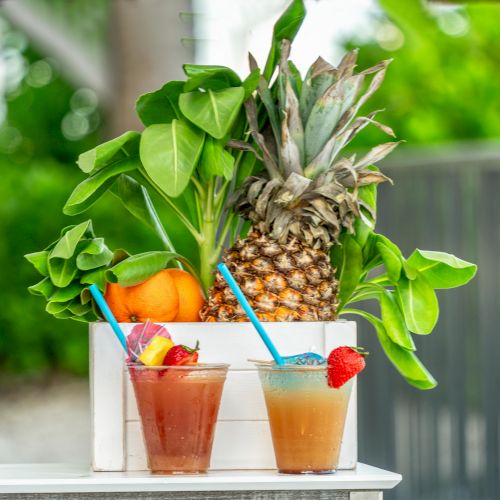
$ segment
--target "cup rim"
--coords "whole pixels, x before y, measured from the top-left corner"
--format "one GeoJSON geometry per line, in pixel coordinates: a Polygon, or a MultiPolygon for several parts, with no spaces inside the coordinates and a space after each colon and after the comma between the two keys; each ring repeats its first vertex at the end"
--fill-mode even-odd
{"type": "Polygon", "coordinates": [[[310,372],[323,371],[329,368],[331,365],[326,364],[318,365],[307,365],[289,364],[279,365],[275,363],[263,361],[261,362],[254,362],[254,364],[259,370],[274,371],[278,372],[281,371],[308,371],[310,372]]]}
{"type": "Polygon", "coordinates": [[[171,365],[148,366],[138,363],[126,363],[127,368],[132,368],[136,370],[142,370],[140,371],[151,370],[160,371],[169,369],[179,371],[191,371],[222,370],[222,369],[227,370],[230,365],[223,363],[199,363],[191,365],[171,365]]]}

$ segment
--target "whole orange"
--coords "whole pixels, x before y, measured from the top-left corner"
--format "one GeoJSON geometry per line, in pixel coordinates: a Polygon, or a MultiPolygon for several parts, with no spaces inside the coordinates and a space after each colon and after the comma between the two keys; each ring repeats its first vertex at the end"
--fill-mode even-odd
{"type": "Polygon", "coordinates": [[[171,270],[162,270],[145,281],[137,285],[128,287],[123,287],[117,284],[108,283],[105,294],[105,298],[109,306],[116,318],[119,322],[145,322],[148,320],[152,322],[172,322],[179,312],[179,295],[177,291],[176,283],[170,273],[171,270]]]}
{"type": "Polygon", "coordinates": [[[185,271],[178,269],[168,269],[167,271],[175,283],[179,298],[178,312],[174,320],[177,322],[196,322],[201,321],[199,314],[204,302],[204,298],[202,290],[198,281],[192,275],[185,271]]]}

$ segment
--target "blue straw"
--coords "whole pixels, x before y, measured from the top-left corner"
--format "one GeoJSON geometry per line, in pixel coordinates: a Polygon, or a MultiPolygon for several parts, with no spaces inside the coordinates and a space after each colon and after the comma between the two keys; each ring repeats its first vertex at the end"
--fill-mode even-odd
{"type": "Polygon", "coordinates": [[[223,276],[239,302],[255,328],[261,337],[274,359],[278,365],[284,365],[285,363],[283,359],[278,352],[256,315],[228,268],[224,263],[220,263],[217,267],[223,276]]]}
{"type": "Polygon", "coordinates": [[[118,339],[123,347],[126,353],[128,354],[128,350],[125,336],[103,296],[98,288],[95,284],[91,284],[89,288],[92,295],[99,307],[104,316],[109,323],[115,334],[118,339]]]}

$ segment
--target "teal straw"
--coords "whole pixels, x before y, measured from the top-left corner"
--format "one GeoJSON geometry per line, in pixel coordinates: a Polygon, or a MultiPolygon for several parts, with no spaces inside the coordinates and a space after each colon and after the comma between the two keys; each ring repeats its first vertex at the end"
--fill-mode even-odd
{"type": "Polygon", "coordinates": [[[220,263],[217,267],[223,276],[239,302],[255,328],[264,342],[269,351],[278,365],[285,365],[285,360],[281,357],[273,343],[269,337],[262,324],[259,320],[228,268],[224,263],[220,263]]]}
{"type": "Polygon", "coordinates": [[[99,307],[104,316],[109,323],[119,341],[127,354],[128,354],[128,350],[125,336],[113,314],[111,310],[105,300],[98,287],[94,284],[89,286],[89,290],[99,307]]]}

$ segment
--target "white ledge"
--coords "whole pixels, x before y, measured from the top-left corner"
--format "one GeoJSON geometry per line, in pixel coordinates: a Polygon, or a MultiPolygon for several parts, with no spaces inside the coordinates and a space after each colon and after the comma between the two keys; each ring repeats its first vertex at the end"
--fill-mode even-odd
{"type": "Polygon", "coordinates": [[[331,475],[286,475],[271,471],[239,470],[225,471],[212,471],[207,474],[178,476],[157,476],[144,472],[90,472],[87,465],[53,464],[0,465],[0,493],[58,493],[91,492],[216,491],[308,490],[380,490],[394,488],[402,479],[401,475],[359,463],[356,470],[343,470],[331,475]]]}

